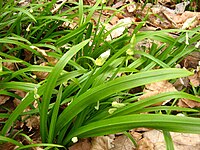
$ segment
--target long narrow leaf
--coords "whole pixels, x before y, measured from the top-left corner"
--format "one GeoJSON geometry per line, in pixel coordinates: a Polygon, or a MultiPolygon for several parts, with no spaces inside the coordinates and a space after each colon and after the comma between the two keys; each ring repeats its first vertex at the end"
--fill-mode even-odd
{"type": "Polygon", "coordinates": [[[165,139],[166,147],[167,147],[166,150],[174,150],[174,145],[172,139],[172,138],[169,131],[163,131],[164,139],[165,139]]]}
{"type": "Polygon", "coordinates": [[[9,142],[18,146],[22,146],[24,145],[19,142],[10,138],[6,137],[0,135],[0,141],[9,142]]]}
{"type": "Polygon", "coordinates": [[[179,69],[158,69],[160,70],[156,70],[138,73],[116,79],[91,89],[80,96],[71,103],[60,115],[57,122],[56,127],[56,133],[57,133],[67,124],[79,113],[84,109],[91,104],[96,102],[115,93],[128,89],[158,81],[181,77],[191,75],[191,73],[185,70],[179,69]]]}
{"type": "Polygon", "coordinates": [[[53,90],[55,88],[57,80],[61,73],[63,69],[71,58],[82,48],[91,40],[89,39],[88,39],[73,47],[67,52],[62,56],[56,65],[52,70],[52,71],[49,75],[47,80],[45,94],[44,92],[43,99],[41,105],[41,111],[40,113],[41,117],[40,126],[41,130],[41,135],[43,142],[46,140],[47,136],[47,114],[50,101],[53,90]]]}
{"type": "Polygon", "coordinates": [[[166,115],[154,114],[136,114],[132,115],[128,115],[117,117],[116,117],[109,119],[102,120],[88,124],[88,125],[81,127],[71,134],[64,140],[63,144],[67,144],[73,137],[81,137],[79,138],[88,137],[98,136],[102,135],[111,134],[128,130],[139,127],[145,127],[159,129],[169,131],[178,132],[193,133],[200,134],[200,119],[198,118],[183,117],[177,116],[166,115]]]}

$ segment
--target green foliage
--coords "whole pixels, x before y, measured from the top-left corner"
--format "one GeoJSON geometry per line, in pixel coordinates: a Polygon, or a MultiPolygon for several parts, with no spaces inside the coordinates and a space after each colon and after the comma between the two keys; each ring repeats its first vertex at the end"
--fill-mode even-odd
{"type": "Polygon", "coordinates": [[[156,114],[156,112],[163,110],[178,111],[194,113],[200,112],[196,109],[182,108],[171,106],[160,106],[154,107],[153,104],[171,99],[187,98],[195,101],[200,102],[199,98],[193,95],[182,92],[174,92],[164,93],[135,102],[135,101],[141,93],[130,94],[130,89],[143,86],[147,84],[159,81],[175,79],[192,75],[188,70],[174,68],[177,63],[185,56],[198,49],[193,46],[200,38],[197,28],[190,31],[182,30],[170,30],[139,32],[144,22],[141,23],[134,31],[132,37],[126,33],[122,36],[107,42],[105,35],[109,35],[111,31],[106,31],[104,26],[99,20],[95,28],[91,20],[94,11],[104,9],[104,5],[98,0],[96,4],[92,7],[84,6],[82,0],[77,3],[73,3],[74,7],[64,4],[58,9],[59,11],[52,13],[51,10],[56,1],[52,0],[51,2],[40,3],[36,1],[28,6],[18,6],[16,1],[12,1],[4,2],[0,1],[2,8],[0,11],[0,56],[1,72],[0,93],[11,97],[20,99],[21,103],[9,114],[0,113],[0,118],[7,118],[1,132],[0,140],[12,143],[20,147],[17,149],[24,149],[36,146],[56,147],[69,146],[73,137],[83,138],[121,132],[138,127],[149,127],[163,130],[166,142],[168,147],[172,148],[172,143],[168,131],[196,133],[200,133],[200,126],[198,118],[182,117],[164,114],[156,114]],[[22,115],[40,115],[40,131],[43,144],[37,144],[23,145],[10,137],[6,137],[7,133],[11,133],[15,123],[22,115]],[[153,42],[149,49],[137,49],[136,44],[149,38],[153,42]],[[33,77],[35,72],[49,72],[48,77],[43,80],[33,77]],[[15,63],[18,67],[16,71],[11,70],[3,65],[3,62],[10,62],[15,63]],[[23,98],[11,92],[10,90],[21,90],[27,92],[26,96],[23,98]],[[74,17],[80,17],[73,29],[69,26],[63,27],[63,23],[71,24],[75,21],[74,17]],[[24,54],[26,50],[33,55],[29,61],[24,60],[24,54]],[[169,35],[170,32],[179,32],[180,36],[176,39],[169,35]],[[47,60],[49,57],[59,60],[55,65],[47,60]],[[103,57],[102,65],[97,65],[96,60],[101,57],[103,57]],[[121,105],[113,109],[112,103],[118,101],[121,105]],[[37,61],[47,62],[48,66],[41,66],[37,61]],[[31,106],[35,100],[38,104],[38,108],[31,106]],[[44,55],[41,50],[52,49],[44,55]],[[139,114],[143,112],[155,112],[155,114],[139,114]],[[187,32],[188,34],[189,45],[185,42],[187,32]],[[25,113],[24,111],[29,106],[33,109],[25,113]],[[110,54],[104,58],[101,54],[106,54],[109,50],[110,54]],[[61,11],[62,7],[66,7],[66,11],[61,11]],[[60,107],[64,105],[67,105],[64,109],[60,107]],[[128,55],[131,51],[133,55],[128,55]],[[138,55],[138,59],[134,55],[138,55]]]}

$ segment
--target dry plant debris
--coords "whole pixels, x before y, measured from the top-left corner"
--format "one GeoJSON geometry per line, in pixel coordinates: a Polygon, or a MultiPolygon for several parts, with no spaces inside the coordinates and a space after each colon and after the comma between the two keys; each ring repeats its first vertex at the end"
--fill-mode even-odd
{"type": "MultiPolygon", "coordinates": [[[[126,0],[122,1],[113,1],[108,3],[112,4],[112,7],[117,9],[122,7],[128,3],[133,3],[124,8],[123,13],[118,13],[112,17],[112,18],[105,26],[106,30],[113,30],[105,40],[109,41],[122,35],[125,29],[129,29],[130,33],[137,24],[141,22],[144,17],[149,14],[148,20],[141,30],[152,30],[173,28],[190,29],[200,25],[200,12],[195,12],[185,11],[186,3],[175,4],[170,0],[157,0],[162,5],[156,4],[158,5],[147,4],[145,8],[142,10],[142,3],[136,3],[132,0],[126,0]],[[115,27],[120,26],[119,29],[115,27]]],[[[136,149],[132,142],[125,135],[113,136],[102,136],[89,139],[83,139],[69,148],[69,150],[132,150],[130,149],[139,150],[162,150],[166,149],[162,133],[157,130],[149,130],[143,129],[140,131],[135,130],[131,133],[138,143],[138,148],[136,149]]],[[[200,135],[177,133],[171,133],[175,146],[175,150],[191,150],[200,149],[200,135]]],[[[187,82],[185,87],[189,86],[189,82],[195,87],[200,86],[200,72],[197,68],[200,61],[200,53],[196,52],[195,54],[191,54],[184,59],[181,63],[181,67],[196,69],[196,71],[194,75],[187,78],[187,82]]],[[[139,100],[161,93],[166,92],[180,90],[176,88],[176,86],[167,81],[163,81],[145,85],[144,94],[140,96],[139,100]]],[[[48,56],[47,52],[52,50],[44,50],[37,47],[33,47],[47,60],[39,59],[38,63],[42,66],[47,66],[48,64],[55,65],[58,60],[52,57],[48,56]]],[[[39,116],[32,116],[25,120],[25,124],[29,131],[39,129],[39,116]]],[[[190,107],[188,108],[200,107],[200,103],[185,99],[180,99],[177,105],[183,107],[190,107]]],[[[68,27],[73,30],[77,26],[78,18],[74,18],[74,22],[67,22],[63,23],[62,27],[68,27]]],[[[107,19],[109,17],[113,15],[113,11],[108,10],[103,12],[100,22],[104,23],[107,19]]],[[[4,61],[3,66],[14,72],[17,68],[15,63],[5,62],[4,61]]],[[[66,0],[58,0],[51,13],[55,13],[58,11],[62,4],[66,3],[66,0]]],[[[47,78],[48,74],[47,72],[32,72],[36,75],[38,79],[43,80],[47,78]]],[[[24,61],[30,61],[33,56],[28,50],[24,50],[24,61]]],[[[10,100],[10,97],[5,95],[0,95],[0,106],[10,100]]],[[[96,11],[93,16],[92,20],[96,25],[100,13],[96,11]]],[[[0,149],[13,149],[16,147],[11,144],[0,146],[0,149]]],[[[30,2],[30,0],[21,0],[19,3],[20,6],[27,6],[30,2]]],[[[95,5],[95,0],[84,0],[84,4],[95,5]]],[[[15,91],[16,94],[23,98],[26,94],[24,91],[15,91]]],[[[139,47],[150,47],[150,41],[145,43],[140,43],[139,47]]],[[[38,143],[42,141],[37,134],[33,140],[33,141],[38,143]]],[[[21,102],[17,99],[15,99],[11,102],[16,106],[21,102]]],[[[166,103],[160,103],[155,105],[161,105],[166,103]]],[[[26,118],[28,116],[23,116],[22,120],[26,118]]],[[[31,110],[28,107],[26,111],[31,110]]],[[[43,148],[35,148],[38,150],[43,148]]],[[[24,124],[20,124],[22,127],[24,124]]]]}
{"type": "Polygon", "coordinates": [[[116,137],[114,141],[113,142],[113,147],[109,150],[130,150],[134,148],[135,146],[134,145],[128,137],[124,135],[123,135],[116,137]]]}
{"type": "MultiPolygon", "coordinates": [[[[174,146],[175,150],[196,150],[200,149],[200,135],[194,134],[176,133],[172,132],[169,134],[171,134],[174,144],[174,146]]],[[[154,150],[166,150],[166,148],[164,138],[161,132],[157,130],[150,130],[152,131],[148,131],[143,134],[144,138],[146,138],[150,140],[150,142],[154,144],[154,150]]]]}
{"type": "MultiPolygon", "coordinates": [[[[156,82],[151,84],[145,85],[145,89],[143,90],[144,94],[143,95],[139,97],[139,101],[140,100],[156,95],[161,93],[168,92],[177,91],[175,87],[170,82],[166,81],[162,81],[160,82],[156,82]]],[[[162,103],[154,104],[157,105],[161,105],[166,103],[167,102],[168,102],[167,100],[166,102],[162,103]]]]}

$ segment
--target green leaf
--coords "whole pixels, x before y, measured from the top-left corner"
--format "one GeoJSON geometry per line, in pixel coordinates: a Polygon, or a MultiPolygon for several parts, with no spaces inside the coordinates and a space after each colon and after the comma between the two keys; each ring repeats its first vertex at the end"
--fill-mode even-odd
{"type": "Polygon", "coordinates": [[[51,73],[49,75],[47,79],[45,91],[41,105],[40,115],[41,119],[40,123],[41,135],[43,141],[44,143],[47,137],[47,123],[48,109],[52,94],[54,88],[55,88],[57,80],[60,75],[63,69],[71,58],[82,48],[91,40],[89,39],[87,40],[86,40],[77,45],[73,46],[70,50],[63,55],[57,63],[55,67],[53,68],[51,73]]]}
{"type": "Polygon", "coordinates": [[[64,140],[63,144],[67,144],[73,136],[74,137],[84,138],[87,137],[91,137],[110,134],[121,132],[135,128],[141,127],[145,127],[150,128],[159,129],[167,131],[180,132],[191,133],[200,134],[200,119],[198,118],[183,117],[177,116],[168,115],[154,114],[134,114],[132,115],[128,115],[102,120],[88,124],[77,129],[72,133],[64,140]]]}
{"type": "Polygon", "coordinates": [[[170,134],[171,133],[167,131],[163,131],[163,133],[166,145],[167,148],[165,149],[170,150],[174,150],[174,146],[172,138],[170,134]]]}
{"type": "Polygon", "coordinates": [[[56,127],[56,134],[67,124],[78,114],[82,111],[88,106],[100,100],[118,92],[132,88],[143,85],[158,81],[177,78],[191,75],[192,73],[188,71],[182,69],[178,69],[172,68],[174,69],[161,69],[149,71],[138,73],[131,75],[122,77],[115,80],[110,81],[104,84],[102,84],[87,91],[75,99],[74,100],[60,115],[57,122],[56,127]],[[65,117],[68,116],[67,118],[65,117]]]}
{"type": "Polygon", "coordinates": [[[10,138],[6,137],[0,135],[0,141],[8,142],[13,144],[17,146],[22,146],[24,145],[19,142],[10,138]]]}
{"type": "Polygon", "coordinates": [[[31,13],[26,10],[22,8],[15,8],[17,7],[13,8],[10,10],[18,11],[23,13],[30,17],[33,21],[34,19],[34,22],[37,22],[35,18],[31,13]]]}

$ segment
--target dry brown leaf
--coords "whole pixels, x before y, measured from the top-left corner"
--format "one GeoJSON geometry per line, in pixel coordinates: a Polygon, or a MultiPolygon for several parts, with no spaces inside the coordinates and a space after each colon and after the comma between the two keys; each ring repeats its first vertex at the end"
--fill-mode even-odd
{"type": "Polygon", "coordinates": [[[40,122],[40,117],[38,116],[32,116],[25,121],[26,123],[26,125],[29,129],[30,132],[33,128],[37,130],[38,128],[39,130],[40,122]]]}
{"type": "Polygon", "coordinates": [[[112,148],[112,143],[113,139],[111,137],[107,136],[98,136],[100,137],[96,137],[92,139],[92,145],[91,150],[108,150],[112,148]]]}
{"type": "Polygon", "coordinates": [[[28,6],[30,4],[31,0],[21,0],[17,3],[21,6],[28,6]]]}
{"type": "MultiPolygon", "coordinates": [[[[196,134],[193,134],[177,133],[172,132],[170,133],[174,143],[174,146],[175,150],[195,150],[200,149],[200,135],[196,134]]],[[[145,132],[143,135],[144,137],[149,139],[154,145],[154,149],[157,150],[166,150],[166,147],[164,139],[162,132],[161,132],[157,130],[150,130],[152,131],[145,132]]]]}
{"type": "Polygon", "coordinates": [[[125,29],[130,27],[132,23],[133,19],[132,21],[132,18],[128,17],[123,19],[118,20],[117,24],[113,25],[107,24],[105,26],[106,30],[108,30],[108,31],[116,27],[116,26],[120,26],[116,28],[117,29],[112,30],[111,34],[105,39],[108,41],[109,41],[113,38],[116,38],[122,35],[125,29]]]}
{"type": "Polygon", "coordinates": [[[181,91],[184,87],[188,87],[190,84],[189,83],[189,79],[186,77],[182,78],[177,79],[175,83],[173,84],[175,88],[179,91],[181,91]]]}
{"type": "Polygon", "coordinates": [[[88,140],[90,139],[82,139],[77,143],[76,143],[70,147],[69,146],[69,150],[91,150],[91,146],[92,146],[90,141],[88,140]]]}
{"type": "MultiPolygon", "coordinates": [[[[144,94],[138,98],[140,99],[138,100],[142,100],[142,99],[150,97],[161,93],[167,92],[178,91],[175,88],[170,82],[166,81],[159,81],[161,82],[150,83],[152,84],[145,85],[145,89],[143,90],[144,94]]],[[[156,104],[157,105],[161,105],[162,103],[163,102],[156,104]]]]}
{"type": "Polygon", "coordinates": [[[83,0],[84,4],[86,4],[92,6],[96,3],[96,0],[83,0]]]}
{"type": "Polygon", "coordinates": [[[116,16],[115,16],[111,19],[110,23],[113,25],[115,25],[119,20],[120,19],[116,16]]]}
{"type": "Polygon", "coordinates": [[[122,1],[120,1],[116,3],[111,7],[114,8],[118,8],[124,5],[124,2],[122,1]]]}
{"type": "Polygon", "coordinates": [[[132,4],[132,5],[127,6],[127,11],[130,13],[135,11],[137,7],[136,4],[132,4]]]}
{"type": "Polygon", "coordinates": [[[195,87],[196,87],[200,86],[200,71],[197,72],[193,75],[188,77],[188,79],[189,79],[191,84],[195,87]]]}
{"type": "Polygon", "coordinates": [[[154,150],[154,146],[153,143],[147,138],[146,137],[142,138],[140,141],[139,139],[138,146],[137,150],[154,150]]]}
{"type": "Polygon", "coordinates": [[[135,140],[136,141],[138,141],[142,139],[142,134],[138,132],[136,132],[133,130],[130,132],[132,136],[135,140]]]}
{"type": "Polygon", "coordinates": [[[122,135],[118,137],[113,141],[113,148],[112,146],[111,150],[131,150],[135,148],[134,144],[133,144],[127,136],[123,135],[122,135]]]}
{"type": "MultiPolygon", "coordinates": [[[[25,97],[26,94],[27,93],[21,90],[15,90],[15,92],[14,93],[23,98],[25,97]]],[[[13,100],[14,105],[17,106],[21,103],[21,100],[20,100],[16,98],[13,100]]]]}
{"type": "Polygon", "coordinates": [[[25,49],[23,54],[25,58],[24,57],[24,61],[28,61],[26,62],[30,61],[33,55],[31,51],[26,50],[25,49]]]}
{"type": "Polygon", "coordinates": [[[44,149],[40,147],[37,147],[33,150],[44,150],[44,149]]]}
{"type": "MultiPolygon", "coordinates": [[[[37,77],[38,78],[42,80],[47,78],[47,77],[49,73],[47,72],[40,72],[36,71],[38,72],[33,72],[33,75],[34,73],[37,77]]],[[[41,66],[46,66],[47,64],[48,63],[44,62],[39,65],[41,66]]]]}
{"type": "Polygon", "coordinates": [[[5,102],[6,104],[6,100],[7,101],[11,98],[9,96],[5,95],[0,95],[0,105],[4,104],[5,102]]]}
{"type": "Polygon", "coordinates": [[[14,150],[18,148],[19,147],[11,143],[5,142],[7,143],[0,144],[0,149],[3,150],[14,150]]]}
{"type": "Polygon", "coordinates": [[[200,25],[200,12],[194,12],[186,11],[182,13],[177,14],[177,11],[174,10],[161,5],[146,5],[146,6],[143,10],[143,12],[141,9],[137,9],[136,14],[138,14],[142,16],[143,18],[148,12],[149,16],[148,21],[152,24],[157,27],[164,28],[179,28],[183,27],[184,22],[186,24],[185,25],[192,21],[192,23],[187,27],[190,29],[200,25]],[[151,11],[148,10],[150,9],[151,11]],[[157,17],[158,16],[160,17],[157,17]]]}
{"type": "Polygon", "coordinates": [[[192,108],[200,108],[200,103],[198,102],[183,98],[181,99],[180,99],[177,105],[181,107],[192,108]]]}
{"type": "Polygon", "coordinates": [[[187,68],[187,69],[190,68],[196,69],[199,64],[200,58],[200,52],[193,52],[190,54],[180,62],[181,66],[187,68]]]}
{"type": "Polygon", "coordinates": [[[141,127],[133,129],[133,131],[140,132],[145,132],[151,130],[148,128],[141,127]]]}
{"type": "Polygon", "coordinates": [[[3,66],[9,69],[9,70],[14,71],[16,70],[16,67],[14,63],[10,62],[3,62],[3,66]]]}
{"type": "Polygon", "coordinates": [[[55,66],[58,61],[59,60],[53,57],[47,56],[45,56],[45,57],[49,63],[55,66]]]}
{"type": "Polygon", "coordinates": [[[200,12],[196,12],[186,11],[180,15],[175,15],[173,19],[176,23],[182,24],[188,19],[196,16],[197,18],[195,19],[200,20],[200,12]]]}

